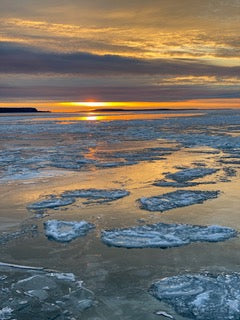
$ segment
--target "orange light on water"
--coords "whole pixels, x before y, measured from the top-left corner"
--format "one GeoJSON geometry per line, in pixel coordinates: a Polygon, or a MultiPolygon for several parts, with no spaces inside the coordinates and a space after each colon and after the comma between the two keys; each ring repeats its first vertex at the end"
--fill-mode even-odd
{"type": "Polygon", "coordinates": [[[98,118],[97,116],[85,116],[87,117],[82,117],[81,120],[91,121],[95,121],[99,119],[98,118]]]}

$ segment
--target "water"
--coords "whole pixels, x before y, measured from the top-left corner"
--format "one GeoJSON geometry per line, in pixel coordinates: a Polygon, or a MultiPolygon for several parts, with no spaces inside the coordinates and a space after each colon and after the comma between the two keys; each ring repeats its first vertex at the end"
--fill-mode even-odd
{"type": "Polygon", "coordinates": [[[38,233],[34,234],[26,232],[0,245],[1,261],[6,262],[55,269],[61,272],[73,272],[95,295],[95,305],[81,314],[81,319],[162,319],[154,313],[161,309],[178,319],[185,319],[175,313],[171,307],[158,301],[147,292],[149,288],[157,279],[189,273],[210,272],[214,274],[239,271],[240,258],[239,251],[239,238],[234,238],[220,243],[192,243],[184,247],[165,249],[129,249],[109,247],[101,242],[101,230],[157,223],[183,223],[197,225],[220,225],[233,228],[239,231],[239,210],[240,206],[239,189],[240,111],[234,110],[204,111],[181,112],[181,115],[164,112],[160,114],[124,114],[112,115],[104,114],[104,118],[96,118],[100,115],[79,115],[53,114],[0,116],[0,231],[2,235],[13,233],[32,224],[37,225],[38,233]],[[151,212],[141,209],[137,200],[142,197],[151,197],[178,190],[173,186],[157,186],[153,183],[158,180],[169,180],[169,174],[189,168],[200,167],[218,169],[215,173],[191,181],[202,182],[198,185],[186,187],[186,190],[220,191],[219,198],[208,200],[203,203],[174,209],[164,212],[151,212]],[[82,198],[76,198],[74,203],[56,208],[51,208],[38,212],[26,208],[32,204],[42,200],[51,195],[58,196],[68,191],[91,188],[100,189],[123,189],[129,191],[131,195],[109,202],[90,201],[82,198]],[[48,240],[44,233],[43,222],[52,219],[75,221],[86,220],[97,227],[85,236],[66,244],[48,240]]]}

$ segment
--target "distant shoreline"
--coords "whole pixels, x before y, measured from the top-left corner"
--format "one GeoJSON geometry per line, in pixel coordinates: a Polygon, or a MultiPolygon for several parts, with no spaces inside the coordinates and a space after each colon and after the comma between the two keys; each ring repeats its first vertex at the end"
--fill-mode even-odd
{"type": "Polygon", "coordinates": [[[200,109],[194,108],[184,108],[180,109],[166,108],[160,108],[138,109],[133,109],[115,108],[104,108],[100,109],[95,109],[90,112],[136,112],[153,111],[175,111],[173,112],[180,111],[198,110],[200,109]]]}
{"type": "Polygon", "coordinates": [[[40,111],[35,108],[26,107],[20,108],[12,108],[4,107],[0,107],[0,113],[37,113],[48,112],[48,113],[51,111],[40,111]]]}

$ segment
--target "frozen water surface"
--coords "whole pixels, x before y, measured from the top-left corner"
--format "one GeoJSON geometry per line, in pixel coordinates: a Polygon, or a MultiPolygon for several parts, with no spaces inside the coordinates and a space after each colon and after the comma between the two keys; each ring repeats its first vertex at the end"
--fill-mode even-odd
{"type": "Polygon", "coordinates": [[[150,289],[151,294],[161,301],[165,302],[174,308],[177,313],[185,317],[198,320],[221,320],[225,319],[238,320],[240,311],[240,276],[237,272],[233,274],[221,274],[216,276],[210,275],[205,275],[197,274],[193,275],[189,274],[185,275],[175,276],[163,279],[154,283],[150,289]]]}
{"type": "MultiPolygon", "coordinates": [[[[68,302],[76,306],[69,305],[61,298],[77,290],[64,279],[67,288],[55,296],[55,290],[33,287],[21,295],[12,289],[17,282],[35,275],[32,271],[15,274],[5,270],[0,275],[0,310],[12,319],[32,320],[37,313],[39,320],[68,318],[64,310],[76,310],[71,318],[86,320],[127,320],[131,319],[148,320],[160,319],[165,314],[171,314],[176,320],[189,319],[190,313],[177,315],[169,305],[159,306],[159,302],[147,293],[146,289],[153,280],[186,273],[198,274],[206,270],[218,275],[222,270],[229,274],[238,270],[240,242],[237,237],[227,241],[210,244],[204,240],[202,227],[216,225],[239,229],[239,200],[240,110],[213,110],[191,111],[195,116],[185,117],[186,111],[181,111],[182,117],[173,117],[173,111],[157,112],[166,115],[170,112],[172,117],[160,119],[152,113],[151,118],[131,119],[126,120],[127,113],[113,121],[104,113],[106,121],[93,121],[87,121],[87,114],[47,114],[0,116],[0,253],[3,261],[12,265],[31,265],[60,270],[61,274],[71,272],[85,282],[87,287],[95,293],[97,305],[82,312],[77,312],[78,300],[82,308],[90,303],[86,294],[80,297],[77,293],[70,295],[68,302]],[[149,227],[161,223],[168,225],[189,225],[199,227],[193,235],[189,229],[185,235],[176,236],[176,226],[166,237],[174,236],[171,243],[180,242],[194,241],[194,234],[202,239],[197,244],[174,247],[169,250],[162,250],[143,248],[139,250],[128,250],[104,245],[99,237],[101,230],[119,231],[111,234],[113,240],[124,229],[131,230],[123,238],[133,242],[157,241],[156,233],[149,239],[144,232],[138,237],[139,229],[128,228],[136,225],[136,220],[149,227]],[[64,245],[57,241],[47,241],[42,221],[25,208],[37,202],[35,212],[42,212],[49,208],[57,221],[91,221],[96,227],[96,231],[64,245]],[[37,232],[20,228],[24,225],[37,225],[37,232]],[[135,199],[143,199],[147,210],[141,210],[135,199]],[[158,209],[165,210],[179,208],[159,217],[158,209]],[[86,121],[77,121],[80,116],[85,116],[86,121]],[[210,174],[205,169],[219,170],[210,174]],[[168,194],[168,190],[178,192],[168,194]],[[194,203],[203,203],[194,207],[194,203]],[[55,300],[49,300],[52,294],[55,300]],[[44,198],[46,194],[53,195],[44,198]]],[[[72,231],[73,225],[65,226],[59,230],[72,231]]],[[[206,237],[210,240],[210,230],[206,229],[206,237]]],[[[60,284],[58,279],[52,278],[58,288],[60,284]]],[[[221,319],[229,319],[219,311],[221,319]]],[[[196,302],[206,297],[204,293],[196,302]]]]}
{"type": "Polygon", "coordinates": [[[169,210],[176,208],[187,206],[195,204],[202,203],[207,200],[217,198],[219,191],[210,191],[188,190],[176,190],[178,191],[167,193],[162,195],[150,197],[148,198],[144,197],[139,199],[140,204],[141,208],[146,210],[153,211],[161,211],[161,212],[169,210]]]}
{"type": "Polygon", "coordinates": [[[102,232],[102,241],[106,244],[110,246],[129,248],[165,248],[176,247],[186,245],[192,242],[201,241],[216,242],[225,240],[236,236],[237,232],[233,229],[220,226],[201,226],[181,224],[170,224],[158,223],[158,224],[139,226],[121,229],[106,230],[102,232]]]}
{"type": "MultiPolygon", "coordinates": [[[[180,117],[165,119],[158,119],[118,121],[99,121],[94,122],[82,121],[80,126],[77,120],[66,122],[61,122],[61,116],[57,119],[50,115],[41,118],[37,116],[29,117],[0,117],[0,136],[4,137],[4,141],[9,141],[5,146],[3,142],[0,154],[0,182],[18,179],[31,179],[39,177],[39,171],[45,168],[57,168],[63,170],[86,171],[94,167],[103,168],[126,166],[144,161],[157,161],[165,158],[184,147],[190,148],[200,146],[213,148],[212,155],[220,150],[232,157],[236,156],[236,150],[240,148],[240,135],[230,135],[238,130],[240,118],[239,112],[235,110],[210,111],[204,110],[205,115],[193,117],[180,117]],[[153,147],[146,146],[142,148],[117,151],[111,148],[99,150],[99,146],[104,141],[110,146],[126,141],[153,141],[159,139],[176,142],[178,146],[170,147],[157,146],[153,147]],[[41,141],[37,147],[35,142],[41,133],[41,141]],[[87,157],[94,149],[94,157],[87,157]]],[[[239,164],[232,159],[222,159],[233,164],[239,164]]]]}
{"type": "Polygon", "coordinates": [[[47,237],[51,240],[53,240],[61,242],[69,242],[77,238],[78,237],[86,235],[93,227],[94,229],[94,225],[85,221],[63,221],[53,220],[49,220],[45,222],[44,223],[45,233],[47,237]]]}

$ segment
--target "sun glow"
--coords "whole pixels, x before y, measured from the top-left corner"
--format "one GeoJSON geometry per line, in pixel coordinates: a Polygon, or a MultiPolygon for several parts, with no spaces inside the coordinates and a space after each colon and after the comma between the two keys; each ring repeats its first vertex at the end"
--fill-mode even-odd
{"type": "Polygon", "coordinates": [[[90,107],[88,108],[95,107],[106,107],[111,105],[112,104],[107,102],[91,101],[88,101],[84,102],[60,102],[59,105],[66,107],[90,107]]]}
{"type": "Polygon", "coordinates": [[[96,116],[88,116],[86,117],[82,117],[84,121],[85,120],[90,121],[94,121],[98,120],[98,117],[96,116]]]}
{"type": "Polygon", "coordinates": [[[0,107],[36,107],[39,111],[44,111],[48,110],[52,112],[64,112],[68,113],[85,112],[95,112],[99,109],[109,109],[110,112],[112,108],[113,109],[133,109],[131,110],[140,109],[145,110],[158,108],[183,109],[200,108],[198,109],[221,108],[240,108],[240,98],[235,98],[229,99],[202,99],[194,100],[172,101],[146,102],[148,101],[120,101],[116,102],[96,101],[85,101],[81,102],[73,101],[69,102],[65,101],[51,101],[47,102],[39,101],[15,102],[0,102],[0,107]]]}

